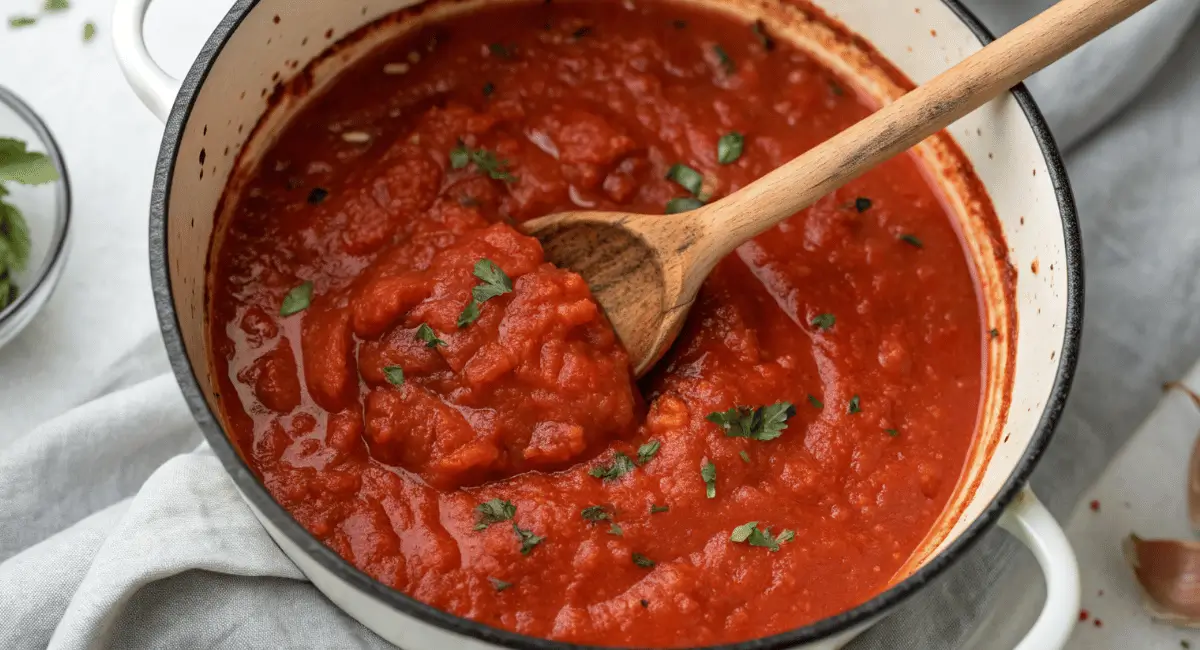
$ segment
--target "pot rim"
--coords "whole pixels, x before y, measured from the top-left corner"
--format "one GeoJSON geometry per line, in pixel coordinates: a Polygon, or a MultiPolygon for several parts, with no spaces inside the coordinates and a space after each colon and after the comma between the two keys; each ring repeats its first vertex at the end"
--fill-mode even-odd
{"type": "MultiPolygon", "coordinates": [[[[398,612],[438,628],[484,642],[518,650],[558,650],[594,648],[515,633],[445,612],[392,588],[366,575],[316,539],[273,499],[231,443],[208,404],[187,355],[172,300],[166,214],[178,150],[196,98],[226,43],[261,0],[237,0],[210,36],[182,82],[166,124],[155,173],[150,212],[150,269],[158,319],[170,362],[188,406],[214,452],[245,499],[313,560],[356,590],[370,596],[398,612]]],[[[945,572],[983,537],[1024,487],[1051,438],[1060,419],[1076,369],[1080,345],[1084,295],[1083,256],[1078,215],[1063,161],[1047,122],[1024,83],[1010,91],[1028,120],[1044,157],[1057,200],[1063,230],[1067,280],[1066,311],[1061,354],[1051,391],[1029,444],[1012,473],[990,504],[954,541],[907,578],[852,609],[792,630],[758,639],[706,647],[692,650],[782,650],[842,633],[882,615],[945,572]]],[[[995,40],[992,34],[960,0],[939,0],[985,45],[995,40]]]]}

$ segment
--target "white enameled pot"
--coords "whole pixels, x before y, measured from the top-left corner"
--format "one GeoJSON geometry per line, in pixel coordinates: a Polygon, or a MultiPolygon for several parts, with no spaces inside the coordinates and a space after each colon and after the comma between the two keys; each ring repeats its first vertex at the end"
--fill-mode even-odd
{"type": "MultiPolygon", "coordinates": [[[[959,487],[943,518],[886,591],[850,611],[768,638],[726,646],[730,650],[839,647],[953,564],[990,527],[997,523],[1030,547],[1045,572],[1047,597],[1042,614],[1019,647],[1024,650],[1061,648],[1074,626],[1079,606],[1079,569],[1062,530],[1025,485],[1060,416],[1076,363],[1082,313],[1082,263],[1077,220],[1062,162],[1045,123],[1027,91],[1021,86],[953,124],[939,144],[931,139],[917,148],[955,211],[985,297],[986,315],[997,339],[988,352],[989,391],[985,394],[976,442],[959,487]],[[954,180],[953,157],[938,155],[952,136],[988,193],[1008,244],[983,236],[978,207],[954,180]],[[1015,273],[1015,296],[1005,297],[999,278],[1015,273]]],[[[117,0],[113,31],[118,57],[135,92],[167,124],[156,173],[151,209],[151,266],[159,316],[174,370],[197,421],[247,502],[280,547],[333,602],[381,636],[408,650],[508,648],[559,650],[574,646],[507,632],[442,612],[370,579],[313,538],[273,500],[235,450],[221,428],[205,342],[205,276],[210,243],[228,180],[253,162],[304,99],[272,101],[274,87],[308,68],[314,90],[374,45],[410,27],[405,21],[384,21],[381,27],[362,30],[379,19],[416,4],[413,0],[238,0],[212,35],[183,81],[172,79],[153,62],[144,46],[142,24],[149,0],[117,0]],[[352,33],[329,57],[321,54],[352,33]]],[[[871,46],[910,80],[920,84],[983,46],[992,36],[957,0],[810,0],[813,5],[862,39],[846,38],[808,16],[797,0],[677,0],[705,5],[736,15],[761,17],[778,37],[791,40],[885,103],[904,90],[863,66],[871,46]]],[[[474,9],[483,0],[434,3],[422,19],[474,9]]]]}

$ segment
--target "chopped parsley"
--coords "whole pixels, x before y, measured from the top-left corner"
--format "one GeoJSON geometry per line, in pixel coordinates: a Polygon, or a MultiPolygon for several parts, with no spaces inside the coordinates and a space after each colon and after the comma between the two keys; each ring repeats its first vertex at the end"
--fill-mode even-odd
{"type": "Polygon", "coordinates": [[[675,214],[690,211],[702,207],[705,203],[696,198],[690,197],[681,197],[670,199],[666,205],[665,214],[675,214]]]}
{"type": "Polygon", "coordinates": [[[860,214],[868,210],[872,207],[872,201],[868,198],[860,197],[855,199],[854,205],[856,209],[860,214]]]}
{"type": "Polygon", "coordinates": [[[512,586],[512,583],[492,577],[487,578],[494,588],[496,592],[500,592],[505,590],[512,586]]]}
{"type": "Polygon", "coordinates": [[[793,530],[785,529],[776,537],[772,536],[769,528],[759,529],[757,521],[752,521],[737,527],[732,532],[730,540],[735,543],[747,543],[751,546],[764,547],[773,552],[780,551],[780,544],[792,541],[796,535],[793,530]]]}
{"type": "Polygon", "coordinates": [[[903,234],[899,236],[900,240],[913,246],[919,249],[923,248],[923,243],[920,239],[915,236],[911,234],[903,234]]]}
{"type": "Polygon", "coordinates": [[[741,157],[744,147],[744,136],[736,132],[731,132],[722,136],[718,141],[718,162],[723,165],[727,165],[737,161],[741,157]]]}
{"type": "Polygon", "coordinates": [[[658,452],[661,446],[660,442],[652,439],[639,447],[637,453],[637,462],[638,466],[647,464],[658,452]]]}
{"type": "Polygon", "coordinates": [[[513,521],[513,529],[521,544],[520,551],[522,555],[529,555],[537,545],[544,541],[545,537],[536,535],[531,530],[519,528],[513,521]]]}
{"type": "Polygon", "coordinates": [[[500,59],[511,60],[514,56],[514,46],[508,46],[498,43],[493,43],[488,46],[490,53],[500,59]]]}
{"type": "Polygon", "coordinates": [[[611,463],[607,465],[600,465],[592,468],[589,472],[591,476],[605,480],[615,480],[624,475],[634,470],[636,466],[631,458],[622,452],[615,452],[611,463]]]}
{"type": "Polygon", "coordinates": [[[703,183],[703,176],[696,170],[682,163],[675,163],[668,171],[665,177],[681,186],[694,196],[697,196],[701,191],[703,183]]]}
{"type": "Polygon", "coordinates": [[[751,463],[748,453],[744,450],[743,450],[739,452],[739,455],[743,462],[747,463],[751,463]]]}
{"type": "Polygon", "coordinates": [[[313,293],[313,283],[309,280],[288,291],[282,302],[280,313],[281,316],[290,316],[306,309],[310,306],[313,293]]]}
{"type": "Polygon", "coordinates": [[[809,403],[814,407],[818,409],[823,409],[823,403],[816,397],[810,394],[807,398],[809,403]]]}
{"type": "Polygon", "coordinates": [[[490,299],[504,294],[511,293],[513,288],[511,279],[493,262],[485,257],[475,263],[473,275],[483,283],[475,286],[472,291],[472,299],[460,315],[457,322],[458,327],[462,328],[478,319],[480,312],[480,305],[490,299]]]}
{"type": "Polygon", "coordinates": [[[730,75],[735,72],[735,63],[721,45],[717,44],[712,48],[722,69],[725,73],[730,75]]]}
{"type": "Polygon", "coordinates": [[[63,11],[70,8],[69,0],[45,0],[44,7],[44,11],[51,12],[63,11]]]}
{"type": "Polygon", "coordinates": [[[662,506],[659,506],[655,504],[651,504],[650,509],[650,514],[655,514],[669,511],[670,507],[666,505],[662,506]]]}
{"type": "Polygon", "coordinates": [[[437,337],[436,334],[428,324],[423,323],[417,328],[416,335],[417,339],[425,342],[427,348],[434,348],[440,346],[446,347],[446,342],[437,337]]]}
{"type": "Polygon", "coordinates": [[[833,327],[836,322],[836,317],[831,313],[823,313],[814,317],[811,322],[811,325],[821,330],[827,330],[833,327]]]}
{"type": "Polygon", "coordinates": [[[631,557],[634,564],[643,568],[650,568],[654,567],[656,563],[640,553],[633,553],[631,557]]]}
{"type": "Polygon", "coordinates": [[[775,46],[775,42],[773,38],[767,34],[764,22],[760,19],[754,22],[752,26],[752,30],[754,34],[758,39],[763,48],[768,52],[773,50],[775,46]]]}
{"type": "Polygon", "coordinates": [[[707,415],[705,419],[722,427],[727,437],[742,437],[762,441],[777,439],[787,427],[787,420],[796,413],[794,406],[789,402],[784,401],[772,405],[755,408],[743,406],[734,407],[724,412],[714,412],[707,415]]]}
{"type": "Polygon", "coordinates": [[[383,368],[383,372],[388,382],[397,387],[403,386],[405,380],[403,368],[399,366],[387,366],[383,368]]]}
{"type": "Polygon", "coordinates": [[[26,16],[17,16],[9,19],[9,24],[11,28],[19,28],[31,26],[37,24],[37,18],[26,16]]]}
{"type": "Polygon", "coordinates": [[[858,395],[855,395],[849,400],[848,411],[849,414],[856,414],[861,412],[860,403],[860,399],[858,395]]]}
{"type": "Polygon", "coordinates": [[[583,519],[592,523],[597,523],[604,520],[611,520],[612,516],[604,506],[597,505],[583,508],[580,515],[583,519]]]}
{"type": "Polygon", "coordinates": [[[477,519],[473,529],[477,531],[484,530],[490,525],[510,520],[515,516],[516,509],[514,504],[510,501],[498,499],[492,499],[476,506],[477,519]]]}
{"type": "Polygon", "coordinates": [[[889,436],[894,437],[898,436],[899,434],[898,430],[893,428],[887,428],[889,429],[884,429],[884,432],[888,434],[889,436]]]}
{"type": "Polygon", "coordinates": [[[710,461],[706,460],[701,467],[701,476],[706,486],[706,498],[713,499],[716,495],[716,477],[717,473],[716,466],[710,461]]]}
{"type": "Polygon", "coordinates": [[[310,192],[307,198],[307,202],[310,204],[315,205],[322,203],[329,195],[329,191],[327,189],[320,187],[314,187],[310,192]]]}
{"type": "Polygon", "coordinates": [[[609,534],[617,536],[623,536],[623,530],[617,523],[612,523],[608,532],[609,534]]]}
{"type": "Polygon", "coordinates": [[[95,23],[91,21],[87,21],[83,27],[83,41],[87,43],[93,40],[96,34],[97,28],[95,23]]]}
{"type": "Polygon", "coordinates": [[[516,182],[517,178],[508,171],[509,161],[498,158],[496,154],[483,148],[471,149],[460,141],[449,155],[451,167],[456,170],[462,169],[473,163],[478,171],[495,180],[500,180],[510,183],[516,182]]]}
{"type": "Polygon", "coordinates": [[[495,86],[492,82],[488,82],[483,85],[482,92],[485,97],[489,97],[493,94],[495,90],[495,86]]]}

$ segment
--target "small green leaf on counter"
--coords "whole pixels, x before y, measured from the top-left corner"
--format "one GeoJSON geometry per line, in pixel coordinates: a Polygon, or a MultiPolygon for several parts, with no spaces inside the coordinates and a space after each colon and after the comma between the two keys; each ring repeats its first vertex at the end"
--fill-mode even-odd
{"type": "Polygon", "coordinates": [[[91,21],[86,21],[83,27],[83,41],[87,43],[93,40],[96,34],[97,29],[95,23],[91,21]]]}
{"type": "Polygon", "coordinates": [[[656,440],[649,440],[638,448],[637,455],[637,465],[644,465],[650,461],[658,452],[661,446],[660,442],[656,440]]]}
{"type": "Polygon", "coordinates": [[[38,20],[34,17],[24,16],[17,16],[9,18],[9,24],[12,29],[20,28],[32,26],[36,24],[38,20]]]}
{"type": "Polygon", "coordinates": [[[513,521],[513,529],[521,544],[520,551],[522,555],[529,555],[537,545],[544,541],[545,537],[536,535],[531,530],[519,528],[513,521]]]}
{"type": "Polygon", "coordinates": [[[655,514],[669,511],[670,507],[665,505],[663,506],[659,506],[655,504],[651,504],[650,509],[650,514],[655,514]]]}
{"type": "Polygon", "coordinates": [[[899,236],[899,239],[919,249],[923,248],[923,243],[920,239],[915,236],[911,234],[904,234],[899,236]]]}
{"type": "Polygon", "coordinates": [[[703,181],[702,175],[697,171],[691,167],[682,163],[675,163],[668,171],[665,177],[681,186],[694,196],[698,195],[702,189],[703,181]]]}
{"type": "Polygon", "coordinates": [[[820,330],[828,330],[834,326],[836,322],[836,317],[831,313],[822,313],[813,318],[810,324],[820,330]]]}
{"type": "Polygon", "coordinates": [[[423,323],[417,328],[416,335],[417,339],[425,342],[427,348],[435,348],[439,345],[445,347],[447,343],[438,337],[431,327],[427,324],[423,323]]]}
{"type": "Polygon", "coordinates": [[[63,11],[70,8],[69,0],[45,0],[44,7],[44,11],[51,12],[63,11]]]}
{"type": "Polygon", "coordinates": [[[762,441],[777,439],[787,427],[786,421],[795,414],[795,407],[787,401],[756,408],[741,406],[732,408],[724,412],[714,412],[707,415],[705,419],[722,427],[727,437],[742,437],[762,441]]]}
{"type": "Polygon", "coordinates": [[[816,397],[810,394],[807,398],[809,403],[814,407],[818,409],[823,409],[823,403],[816,397]]]}
{"type": "Polygon", "coordinates": [[[405,381],[404,373],[402,367],[398,366],[388,366],[383,368],[383,372],[388,382],[397,387],[403,386],[405,381]]]}
{"type": "Polygon", "coordinates": [[[701,467],[701,476],[706,486],[706,498],[713,499],[716,495],[716,482],[717,470],[715,465],[711,462],[706,460],[701,467]]]}
{"type": "Polygon", "coordinates": [[[745,463],[749,463],[751,462],[748,454],[745,450],[743,450],[739,452],[740,459],[741,458],[745,463]]]}
{"type": "Polygon", "coordinates": [[[498,499],[492,499],[476,506],[477,520],[474,526],[474,530],[485,530],[489,525],[510,520],[515,516],[516,509],[514,504],[510,501],[498,499]]]}
{"type": "Polygon", "coordinates": [[[718,142],[718,162],[723,165],[727,165],[737,161],[741,157],[744,147],[744,136],[736,132],[731,132],[722,136],[718,142]]]}
{"type": "Polygon", "coordinates": [[[640,553],[633,553],[631,557],[634,564],[643,568],[650,568],[654,567],[656,563],[640,553]]]}
{"type": "Polygon", "coordinates": [[[856,414],[861,412],[860,403],[860,399],[858,395],[855,395],[849,400],[848,411],[849,414],[856,414]]]}
{"type": "Polygon", "coordinates": [[[754,22],[752,26],[752,31],[759,40],[764,49],[769,52],[773,50],[775,46],[775,43],[773,38],[767,34],[765,25],[763,21],[760,19],[754,22]]]}
{"type": "Polygon", "coordinates": [[[872,207],[872,201],[868,198],[860,197],[856,199],[854,204],[856,209],[860,214],[868,210],[872,207]]]}
{"type": "Polygon", "coordinates": [[[282,302],[280,313],[281,316],[289,316],[295,314],[308,308],[311,302],[313,293],[313,283],[309,280],[288,291],[282,302]]]}
{"type": "Polygon", "coordinates": [[[605,480],[615,480],[628,473],[633,471],[635,467],[633,460],[628,456],[621,452],[615,452],[611,463],[607,465],[600,465],[592,468],[589,472],[591,476],[605,480]]]}
{"type": "Polygon", "coordinates": [[[887,428],[889,429],[884,429],[885,433],[887,433],[889,436],[894,437],[898,436],[899,434],[898,430],[893,428],[887,428]]]}
{"type": "Polygon", "coordinates": [[[501,580],[493,577],[487,578],[494,588],[496,592],[501,592],[508,588],[512,586],[512,583],[501,580]]]}
{"type": "Polygon", "coordinates": [[[669,200],[666,206],[665,214],[674,214],[686,212],[702,207],[704,203],[696,198],[690,197],[681,197],[669,200]]]}
{"type": "Polygon", "coordinates": [[[623,536],[623,530],[620,526],[615,523],[612,523],[608,532],[609,534],[617,536],[623,536]]]}
{"type": "Polygon", "coordinates": [[[585,520],[594,523],[605,520],[611,520],[612,516],[604,506],[597,505],[583,508],[581,512],[581,517],[585,520]]]}
{"type": "Polygon", "coordinates": [[[713,51],[723,71],[727,74],[733,74],[735,71],[735,63],[721,45],[718,44],[713,46],[713,51]]]}

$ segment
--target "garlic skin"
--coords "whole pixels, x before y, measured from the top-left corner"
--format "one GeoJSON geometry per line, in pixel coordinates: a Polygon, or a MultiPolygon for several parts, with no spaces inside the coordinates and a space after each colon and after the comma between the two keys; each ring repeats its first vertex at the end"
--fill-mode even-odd
{"type": "Polygon", "coordinates": [[[1144,607],[1153,618],[1177,626],[1200,628],[1200,542],[1173,540],[1147,540],[1131,534],[1123,544],[1124,555],[1142,591],[1144,607]]]}

